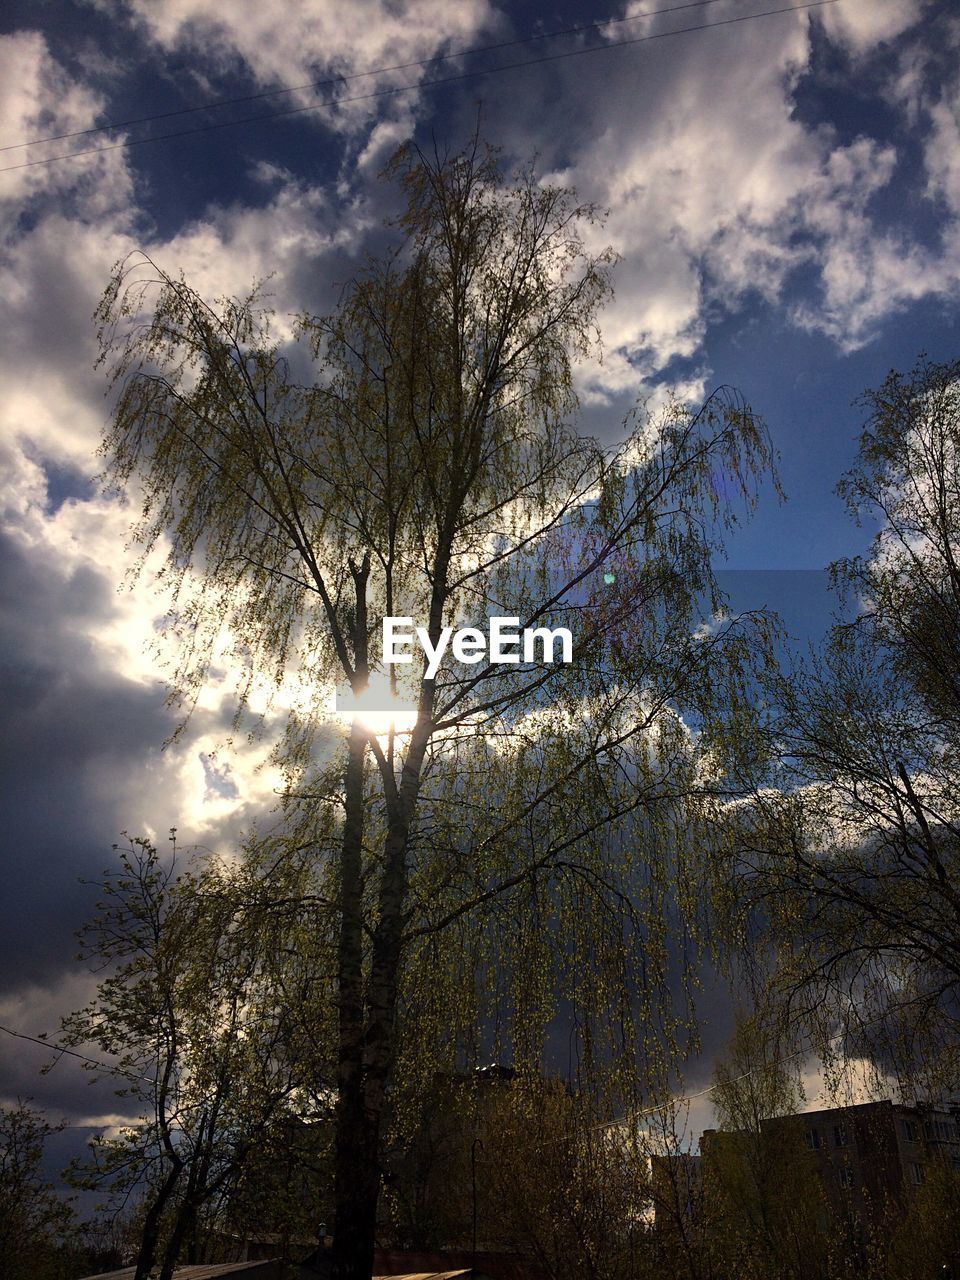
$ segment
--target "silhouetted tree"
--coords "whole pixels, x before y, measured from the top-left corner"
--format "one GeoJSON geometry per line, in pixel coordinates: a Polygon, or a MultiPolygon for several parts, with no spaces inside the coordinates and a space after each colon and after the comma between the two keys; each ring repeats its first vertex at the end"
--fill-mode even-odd
{"type": "Polygon", "coordinates": [[[297,964],[291,957],[291,934],[277,927],[274,913],[256,910],[257,886],[254,876],[207,861],[191,871],[181,868],[175,858],[164,864],[150,842],[137,838],[119,852],[120,866],[105,877],[99,915],[84,931],[85,954],[106,972],[91,1003],[63,1021],[67,1043],[94,1045],[114,1059],[116,1072],[125,1082],[118,1092],[135,1117],[114,1138],[94,1140],[87,1161],[77,1163],[72,1177],[80,1186],[108,1188],[121,1202],[131,1196],[139,1201],[140,1235],[136,1280],[157,1274],[169,1280],[183,1252],[194,1253],[200,1211],[229,1193],[296,1093],[298,1108],[307,1114],[319,1104],[303,1066],[302,1025],[296,1004],[297,964]]]}
{"type": "Polygon", "coordinates": [[[45,1142],[63,1127],[50,1124],[40,1112],[21,1099],[14,1105],[0,1108],[0,1270],[5,1280],[59,1280],[69,1274],[76,1240],[76,1224],[72,1206],[44,1176],[42,1165],[45,1142]]]}
{"type": "Polygon", "coordinates": [[[795,1012],[820,1026],[825,1050],[838,1028],[848,1034],[838,1052],[873,1052],[883,1070],[900,1072],[913,1087],[954,1090],[960,1081],[957,1055],[960,1007],[960,539],[960,364],[921,361],[908,377],[893,373],[863,400],[869,416],[860,441],[859,459],[839,488],[856,517],[879,523],[870,555],[840,562],[832,569],[838,584],[858,606],[856,621],[835,625],[822,654],[777,680],[769,691],[776,708],[772,724],[777,766],[752,803],[727,810],[726,818],[735,832],[731,883],[762,920],[774,985],[795,1012]]]}
{"type": "Polygon", "coordinates": [[[771,455],[763,426],[733,394],[717,393],[696,414],[674,404],[656,421],[642,415],[619,450],[607,452],[567,424],[575,405],[570,360],[590,348],[596,312],[607,293],[611,253],[588,254],[581,233],[596,214],[526,170],[506,184],[495,157],[477,142],[460,155],[438,158],[405,148],[391,167],[407,193],[399,246],[350,282],[332,318],[303,317],[299,330],[318,362],[314,385],[297,385],[257,296],[211,305],[182,280],[138,256],[119,266],[101,307],[103,349],[120,392],[105,449],[115,481],[141,485],[144,548],[169,536],[168,574],[179,588],[180,694],[194,695],[225,624],[249,677],[295,673],[301,696],[281,755],[289,772],[291,823],[315,853],[338,936],[334,1274],[358,1280],[371,1276],[387,1100],[415,1094],[460,1052],[473,1053],[492,1000],[500,1001],[517,1061],[536,1061],[560,987],[583,1013],[588,1056],[625,1063],[619,1089],[634,1090],[638,1057],[667,1052],[677,1015],[667,993],[668,884],[680,886],[681,910],[697,914],[683,861],[708,776],[701,761],[722,759],[741,725],[751,647],[742,627],[699,628],[705,614],[720,607],[710,559],[741,498],[749,505],[771,455]],[[490,614],[572,630],[575,662],[457,663],[448,649],[436,673],[419,662],[382,672],[377,637],[383,616],[412,617],[435,649],[446,626],[485,628],[490,614]],[[318,752],[315,728],[337,683],[361,705],[375,692],[382,711],[356,715],[347,740],[318,752]],[[695,718],[700,736],[689,733],[680,710],[695,718]],[[410,720],[397,727],[398,701],[410,720]]]}

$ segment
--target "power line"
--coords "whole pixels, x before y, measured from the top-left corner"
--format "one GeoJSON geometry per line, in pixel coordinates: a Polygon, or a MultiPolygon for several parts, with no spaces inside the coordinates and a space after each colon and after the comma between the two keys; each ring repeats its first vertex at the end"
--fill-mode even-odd
{"type": "Polygon", "coordinates": [[[117,1067],[89,1057],[57,1043],[43,1038],[35,1037],[20,1032],[0,1024],[0,1032],[4,1032],[12,1037],[39,1045],[60,1055],[68,1055],[114,1075],[118,1075],[131,1080],[138,1080],[153,1084],[153,1078],[127,1071],[117,1067]]]}
{"type": "Polygon", "coordinates": [[[424,58],[331,77],[327,79],[240,96],[212,100],[208,102],[159,113],[26,141],[0,146],[0,153],[46,143],[95,134],[231,105],[238,105],[303,91],[321,89],[367,77],[420,67],[464,57],[506,49],[641,20],[647,18],[714,4],[720,0],[688,0],[688,2],[660,9],[642,11],[628,16],[578,25],[493,44],[466,48],[424,58]]]}
{"type": "Polygon", "coordinates": [[[840,0],[806,0],[801,3],[664,32],[659,32],[584,49],[570,50],[481,70],[470,71],[410,84],[381,89],[362,94],[342,96],[319,103],[225,121],[220,121],[187,129],[78,150],[60,155],[1,167],[0,173],[20,170],[84,156],[108,152],[228,128],[313,112],[327,107],[397,95],[405,92],[460,82],[479,76],[514,70],[612,49],[636,45],[659,39],[734,25],[760,18],[830,6],[840,0]]]}

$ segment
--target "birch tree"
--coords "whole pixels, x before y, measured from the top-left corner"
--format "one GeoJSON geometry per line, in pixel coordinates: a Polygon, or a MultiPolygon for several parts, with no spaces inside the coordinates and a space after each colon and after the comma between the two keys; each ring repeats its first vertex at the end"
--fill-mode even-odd
{"type": "Polygon", "coordinates": [[[119,266],[100,306],[101,344],[118,392],[104,449],[113,483],[137,495],[143,553],[159,543],[168,549],[166,577],[178,592],[169,633],[179,641],[173,696],[189,701],[201,689],[216,636],[228,631],[248,682],[266,676],[299,693],[278,758],[287,770],[291,840],[312,846],[337,932],[334,1275],[370,1277],[385,1125],[404,1126],[394,1103],[423,1095],[439,1062],[489,1052],[491,1034],[519,1061],[535,1064],[561,995],[573,1011],[579,1064],[634,1088],[638,1060],[665,1048],[684,1015],[668,986],[673,931],[688,962],[698,953],[701,903],[691,868],[709,836],[696,809],[745,723],[754,635],[724,615],[710,567],[725,528],[751,505],[772,457],[763,425],[732,391],[719,390],[696,412],[672,404],[657,418],[638,412],[613,451],[576,431],[572,362],[592,349],[614,255],[587,250],[598,213],[525,170],[507,181],[495,156],[478,142],[453,157],[401,150],[389,172],[407,194],[394,252],[365,266],[330,317],[301,316],[297,336],[315,360],[315,381],[299,383],[260,296],[207,302],[183,279],[138,254],[119,266]],[[485,629],[492,614],[572,632],[573,662],[459,663],[448,648],[435,672],[422,662],[384,668],[379,642],[383,617],[411,617],[435,650],[447,625],[485,629]],[[361,706],[379,690],[387,713],[355,715],[348,734],[316,729],[336,685],[361,706]]]}

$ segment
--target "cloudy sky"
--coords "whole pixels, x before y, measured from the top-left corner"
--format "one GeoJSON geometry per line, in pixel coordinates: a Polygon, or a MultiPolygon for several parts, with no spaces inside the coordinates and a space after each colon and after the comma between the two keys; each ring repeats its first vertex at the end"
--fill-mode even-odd
{"type": "MultiPolygon", "coordinates": [[[[218,845],[271,805],[276,780],[263,764],[267,744],[223,749],[230,713],[225,687],[209,689],[187,735],[164,751],[173,722],[150,640],[164,604],[147,585],[124,585],[129,513],[98,490],[95,449],[107,414],[91,316],[114,261],[137,246],[211,295],[239,292],[266,275],[279,312],[327,311],[366,252],[379,243],[396,195],[376,177],[394,147],[408,138],[458,145],[471,132],[480,103],[484,133],[512,161],[537,156],[540,171],[610,210],[603,236],[620,253],[615,297],[602,316],[604,360],[579,371],[585,427],[611,440],[634,400],[673,388],[694,399],[719,383],[735,384],[767,420],[780,453],[786,504],[768,494],[755,521],[732,539],[727,567],[737,604],[774,604],[800,635],[829,615],[818,569],[866,546],[870,531],[853,527],[831,490],[854,454],[859,418],[852,399],[924,350],[935,360],[960,355],[960,17],[948,0],[845,0],[787,11],[788,0],[721,0],[591,5],[483,0],[95,0],[12,0],[0,22],[0,288],[4,318],[0,360],[0,663],[3,690],[0,969],[0,1024],[31,1035],[56,1029],[60,1012],[83,1001],[89,979],[75,963],[75,931],[91,906],[90,886],[122,829],[218,845]]],[[[110,1112],[113,1103],[65,1059],[40,1080],[43,1052],[0,1032],[0,1096],[32,1095],[78,1126],[110,1112]]]]}

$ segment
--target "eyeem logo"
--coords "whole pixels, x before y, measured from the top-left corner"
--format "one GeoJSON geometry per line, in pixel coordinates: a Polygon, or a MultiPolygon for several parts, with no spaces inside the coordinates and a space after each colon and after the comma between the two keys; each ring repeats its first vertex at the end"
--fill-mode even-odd
{"type": "Polygon", "coordinates": [[[560,642],[560,662],[572,663],[572,634],[568,628],[526,628],[519,632],[520,621],[518,617],[489,617],[489,637],[481,630],[471,627],[459,628],[443,627],[434,646],[431,642],[427,629],[414,625],[411,617],[386,616],[382,621],[383,658],[384,664],[408,664],[413,662],[413,641],[418,641],[427,659],[425,679],[434,679],[449,645],[455,661],[470,665],[482,662],[486,658],[490,664],[512,664],[555,661],[555,645],[560,642]],[[538,645],[540,649],[540,658],[536,657],[538,645]]]}

